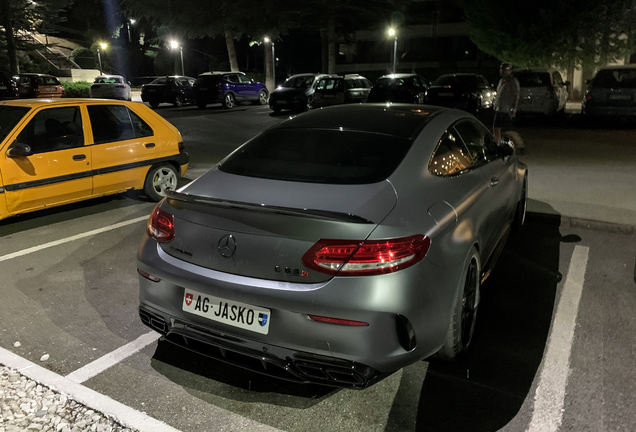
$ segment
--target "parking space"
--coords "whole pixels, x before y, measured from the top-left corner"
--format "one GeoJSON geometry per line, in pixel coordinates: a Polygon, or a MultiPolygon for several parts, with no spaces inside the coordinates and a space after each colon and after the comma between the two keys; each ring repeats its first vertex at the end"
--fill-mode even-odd
{"type": "MultiPolygon", "coordinates": [[[[3,324],[0,345],[63,376],[85,374],[77,382],[184,431],[262,429],[271,427],[286,431],[393,430],[524,430],[533,424],[533,412],[581,430],[577,414],[590,411],[585,408],[599,391],[610,406],[593,406],[609,418],[625,419],[619,412],[636,379],[630,365],[636,348],[633,338],[636,303],[634,290],[629,290],[635,253],[634,234],[612,234],[559,226],[559,221],[531,220],[522,234],[511,238],[495,271],[485,284],[473,350],[454,364],[429,359],[400,370],[363,392],[294,384],[268,378],[208,359],[162,341],[154,342],[151,330],[142,325],[137,315],[137,280],[135,254],[152,204],[123,196],[132,202],[122,205],[117,201],[88,203],[74,210],[78,216],[42,227],[39,214],[17,224],[33,224],[33,229],[23,226],[4,236],[3,256],[39,245],[78,235],[76,239],[0,261],[4,295],[0,307],[3,324]],[[557,306],[567,287],[572,262],[583,249],[588,257],[577,277],[582,277],[578,315],[570,313],[557,320],[557,306]],[[555,341],[557,349],[567,348],[555,362],[566,369],[545,369],[552,325],[572,329],[569,347],[555,341]],[[141,338],[145,339],[103,368],[86,373],[87,366],[141,338]],[[555,390],[561,391],[564,410],[553,411],[555,390]],[[586,378],[591,374],[614,385],[614,391],[586,378]],[[39,359],[46,353],[50,358],[43,363],[39,359]],[[99,228],[104,231],[81,237],[99,228]]],[[[10,232],[11,226],[5,222],[0,228],[10,232]]]]}

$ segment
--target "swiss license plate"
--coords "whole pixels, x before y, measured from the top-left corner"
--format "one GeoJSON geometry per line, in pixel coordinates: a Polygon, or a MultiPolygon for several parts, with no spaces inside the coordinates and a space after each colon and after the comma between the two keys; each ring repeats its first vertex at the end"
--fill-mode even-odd
{"type": "Polygon", "coordinates": [[[200,87],[199,90],[202,91],[206,91],[209,89],[205,87],[200,87]]]}
{"type": "Polygon", "coordinates": [[[269,326],[271,319],[271,313],[269,309],[255,306],[239,302],[230,301],[201,293],[189,289],[185,289],[182,309],[187,312],[204,317],[211,320],[258,333],[268,335],[269,326]]]}
{"type": "Polygon", "coordinates": [[[276,104],[287,104],[287,101],[283,100],[279,100],[281,101],[276,101],[276,104]]]}
{"type": "Polygon", "coordinates": [[[47,87],[44,89],[48,92],[53,92],[57,90],[57,88],[55,87],[47,87]]]}
{"type": "Polygon", "coordinates": [[[0,86],[0,90],[7,90],[7,87],[5,86],[0,86]]]}
{"type": "Polygon", "coordinates": [[[149,89],[148,88],[148,92],[154,92],[157,90],[155,89],[151,89],[153,88],[149,89]]]}
{"type": "Polygon", "coordinates": [[[442,97],[452,97],[453,95],[453,93],[439,93],[439,96],[442,97]]]}

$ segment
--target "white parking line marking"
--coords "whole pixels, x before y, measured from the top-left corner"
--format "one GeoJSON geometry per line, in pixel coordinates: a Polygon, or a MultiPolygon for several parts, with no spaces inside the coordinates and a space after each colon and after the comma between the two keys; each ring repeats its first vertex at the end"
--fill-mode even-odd
{"type": "Polygon", "coordinates": [[[0,347],[0,363],[18,371],[23,375],[43,385],[68,396],[72,399],[85,405],[95,411],[100,412],[114,419],[126,427],[135,429],[141,432],[179,432],[178,430],[160,421],[84,386],[73,382],[0,347]]]}
{"type": "Polygon", "coordinates": [[[581,246],[575,246],[568,272],[557,308],[550,333],[547,349],[543,360],[543,364],[534,399],[534,410],[527,432],[557,432],[562,420],[566,386],[570,371],[570,357],[579,304],[582,292],[589,251],[589,247],[581,246]]]}
{"type": "Polygon", "coordinates": [[[76,383],[82,383],[106,370],[154,342],[160,337],[159,333],[152,331],[139,337],[135,340],[121,347],[116,350],[105,355],[67,375],[66,378],[76,383]]]}
{"type": "Polygon", "coordinates": [[[54,241],[12,253],[6,255],[0,256],[0,262],[29,254],[45,249],[91,236],[116,229],[142,221],[147,221],[150,216],[144,216],[138,218],[97,229],[77,235],[54,241]]]}

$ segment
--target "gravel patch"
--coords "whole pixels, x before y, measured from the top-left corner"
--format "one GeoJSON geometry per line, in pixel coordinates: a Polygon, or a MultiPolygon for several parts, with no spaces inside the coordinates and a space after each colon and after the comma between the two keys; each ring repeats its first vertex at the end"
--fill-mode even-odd
{"type": "Polygon", "coordinates": [[[13,369],[0,365],[0,432],[137,432],[137,430],[124,427],[116,421],[77,402],[60,393],[29,379],[13,369]]]}

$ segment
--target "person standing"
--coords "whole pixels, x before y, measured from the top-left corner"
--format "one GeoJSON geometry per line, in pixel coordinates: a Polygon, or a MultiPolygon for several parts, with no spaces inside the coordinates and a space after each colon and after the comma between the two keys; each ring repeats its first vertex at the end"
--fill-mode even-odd
{"type": "Polygon", "coordinates": [[[499,144],[503,134],[511,139],[518,150],[520,154],[525,154],[525,144],[519,133],[513,130],[512,119],[516,116],[518,103],[520,98],[520,88],[519,83],[512,73],[512,63],[503,62],[500,67],[500,72],[501,78],[498,84],[496,98],[494,106],[495,110],[495,114],[493,128],[493,132],[496,144],[499,144]]]}

